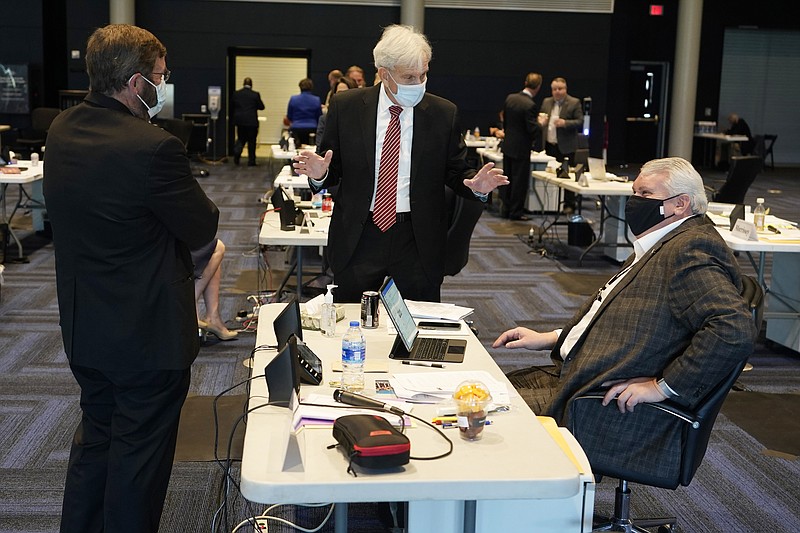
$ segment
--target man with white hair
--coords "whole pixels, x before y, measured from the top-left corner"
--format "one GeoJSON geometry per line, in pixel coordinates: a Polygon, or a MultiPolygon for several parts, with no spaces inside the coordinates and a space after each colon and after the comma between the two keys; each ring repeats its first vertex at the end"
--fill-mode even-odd
{"type": "MultiPolygon", "coordinates": [[[[572,400],[592,389],[608,387],[603,404],[614,402],[621,414],[620,427],[632,418],[624,416],[642,402],[659,402],[669,398],[692,408],[753,351],[754,323],[741,295],[742,281],[737,261],[705,214],[708,205],[701,177],[688,161],[675,157],[650,161],[642,167],[626,205],[626,221],[636,237],[633,254],[622,267],[597,293],[586,301],[564,329],[541,333],[520,326],[499,335],[492,347],[550,350],[554,367],[529,367],[507,375],[534,412],[554,417],[560,424],[568,425],[572,400]]],[[[650,428],[637,421],[636,438],[672,438],[672,434],[654,422],[650,428]]],[[[625,435],[625,428],[619,427],[619,435],[625,435]]],[[[620,438],[621,451],[627,440],[620,438]]]]}
{"type": "Polygon", "coordinates": [[[359,301],[363,290],[378,290],[385,276],[394,278],[404,297],[415,300],[439,301],[444,272],[444,258],[448,221],[444,188],[449,187],[459,195],[475,201],[481,199],[498,186],[509,182],[490,162],[477,172],[465,162],[466,148],[461,135],[456,106],[445,99],[426,93],[427,72],[433,52],[425,36],[408,26],[394,25],[386,29],[372,52],[381,83],[372,87],[342,93],[332,100],[327,117],[326,128],[317,153],[304,151],[294,158],[294,169],[307,175],[313,191],[336,186],[327,252],[337,289],[334,296],[341,302],[359,301]]]}

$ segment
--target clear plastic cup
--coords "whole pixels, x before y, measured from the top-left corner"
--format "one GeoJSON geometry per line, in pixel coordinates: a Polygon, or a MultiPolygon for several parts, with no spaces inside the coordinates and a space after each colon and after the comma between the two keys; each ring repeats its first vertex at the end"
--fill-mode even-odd
{"type": "Polygon", "coordinates": [[[457,421],[461,438],[470,442],[482,439],[487,413],[487,407],[492,401],[491,395],[488,388],[481,381],[466,381],[461,383],[454,393],[453,397],[457,408],[457,421]]]}

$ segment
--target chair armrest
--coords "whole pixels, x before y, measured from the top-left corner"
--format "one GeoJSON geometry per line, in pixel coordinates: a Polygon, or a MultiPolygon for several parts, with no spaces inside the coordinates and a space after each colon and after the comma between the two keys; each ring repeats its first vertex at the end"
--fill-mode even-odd
{"type": "MultiPolygon", "coordinates": [[[[640,404],[636,407],[648,407],[656,409],[673,416],[689,424],[692,429],[698,429],[700,426],[700,421],[696,418],[694,414],[676,402],[669,400],[663,400],[665,401],[652,403],[648,402],[640,404]]],[[[575,401],[582,400],[601,400],[605,397],[605,392],[601,390],[593,390],[575,398],[575,401]]]]}

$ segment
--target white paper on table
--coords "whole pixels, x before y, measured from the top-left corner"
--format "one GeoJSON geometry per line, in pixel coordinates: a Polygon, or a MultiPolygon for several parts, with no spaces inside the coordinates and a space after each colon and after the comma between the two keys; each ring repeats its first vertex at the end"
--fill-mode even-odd
{"type": "Polygon", "coordinates": [[[451,398],[454,392],[463,381],[480,381],[487,386],[492,396],[492,402],[497,405],[506,405],[510,403],[510,398],[506,384],[494,378],[487,371],[472,371],[432,372],[393,374],[389,380],[397,397],[409,401],[434,403],[451,398]]]}
{"type": "MultiPolygon", "coordinates": [[[[338,403],[330,396],[317,393],[313,393],[301,400],[301,405],[295,410],[292,421],[293,429],[296,430],[301,426],[331,427],[336,419],[341,416],[360,414],[379,415],[394,425],[399,425],[399,419],[398,415],[367,408],[343,408],[346,404],[338,403]],[[307,404],[318,404],[316,405],[305,405],[307,404]]],[[[412,412],[413,404],[401,401],[382,398],[376,400],[397,407],[407,413],[412,412]]],[[[405,417],[405,424],[407,428],[410,424],[410,418],[405,417]]]]}
{"type": "Polygon", "coordinates": [[[414,318],[442,319],[458,321],[472,313],[474,309],[453,304],[421,301],[405,300],[411,314],[414,318]]]}

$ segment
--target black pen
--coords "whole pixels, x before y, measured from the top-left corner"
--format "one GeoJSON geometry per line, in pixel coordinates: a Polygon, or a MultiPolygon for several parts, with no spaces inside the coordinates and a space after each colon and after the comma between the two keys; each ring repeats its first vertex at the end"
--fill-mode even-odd
{"type": "Polygon", "coordinates": [[[444,364],[439,363],[420,361],[412,361],[404,360],[401,364],[416,366],[421,366],[437,368],[445,368],[444,364]]]}
{"type": "Polygon", "coordinates": [[[771,225],[768,225],[767,228],[770,231],[776,234],[780,234],[781,232],[775,227],[771,225]]]}

